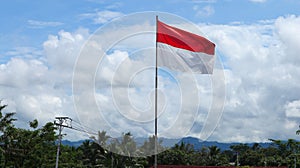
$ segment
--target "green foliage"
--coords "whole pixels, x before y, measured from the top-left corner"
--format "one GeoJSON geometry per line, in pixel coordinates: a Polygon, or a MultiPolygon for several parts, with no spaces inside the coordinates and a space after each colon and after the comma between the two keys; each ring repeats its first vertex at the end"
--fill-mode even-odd
{"type": "Polygon", "coordinates": [[[6,113],[3,117],[2,110],[6,107],[8,106],[6,105],[1,105],[1,100],[0,102],[0,133],[2,133],[6,131],[7,128],[8,130],[8,128],[13,126],[13,121],[16,121],[16,119],[12,118],[15,114],[16,113],[6,113]]]}
{"type": "MultiPolygon", "coordinates": [[[[271,139],[272,145],[266,148],[262,147],[257,143],[250,146],[243,144],[239,144],[231,146],[231,150],[222,151],[216,146],[204,147],[196,151],[191,144],[180,143],[175,145],[167,150],[161,145],[162,141],[157,142],[158,146],[158,164],[171,165],[188,165],[211,166],[229,166],[229,163],[234,163],[242,168],[247,168],[253,166],[277,166],[300,167],[300,143],[292,139],[285,141],[271,139]]],[[[59,157],[59,167],[89,168],[104,167],[112,167],[116,168],[131,167],[151,167],[154,163],[154,156],[153,156],[156,137],[152,136],[147,139],[142,146],[138,146],[134,140],[130,132],[124,133],[120,139],[111,138],[105,131],[99,131],[97,136],[85,141],[78,148],[62,145],[59,157]]],[[[57,148],[56,142],[58,138],[56,134],[57,127],[51,122],[47,123],[43,126],[39,127],[38,119],[29,122],[30,129],[16,128],[14,124],[16,120],[14,117],[15,113],[4,113],[2,112],[6,105],[0,105],[0,167],[33,167],[54,168],[57,148]]],[[[300,130],[296,132],[299,134],[300,130]]]]}
{"type": "Polygon", "coordinates": [[[31,122],[29,124],[31,128],[36,129],[38,126],[38,122],[36,118],[35,120],[34,120],[31,122]]]}
{"type": "Polygon", "coordinates": [[[55,142],[56,138],[54,125],[51,123],[47,123],[43,128],[37,129],[38,124],[38,120],[34,120],[28,125],[34,130],[29,130],[25,129],[17,128],[13,125],[13,121],[17,119],[13,118],[15,113],[7,113],[3,115],[2,111],[7,105],[0,105],[0,126],[1,134],[0,138],[1,150],[1,167],[54,167],[55,160],[55,142]]]}

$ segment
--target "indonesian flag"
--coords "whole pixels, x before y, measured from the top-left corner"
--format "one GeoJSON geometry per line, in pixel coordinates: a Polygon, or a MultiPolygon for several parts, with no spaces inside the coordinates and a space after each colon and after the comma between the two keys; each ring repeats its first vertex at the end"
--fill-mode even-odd
{"type": "Polygon", "coordinates": [[[215,44],[203,37],[168,25],[164,23],[157,20],[157,31],[156,35],[157,53],[157,62],[158,66],[163,66],[173,70],[185,72],[191,72],[205,74],[212,74],[214,64],[215,44]]]}

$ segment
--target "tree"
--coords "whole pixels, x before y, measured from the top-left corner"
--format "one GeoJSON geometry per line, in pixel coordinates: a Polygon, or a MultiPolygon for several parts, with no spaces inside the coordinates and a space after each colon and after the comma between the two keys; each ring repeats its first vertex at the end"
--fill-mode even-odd
{"type": "MultiPolygon", "coordinates": [[[[140,152],[141,152],[143,156],[146,156],[146,159],[148,164],[144,166],[146,166],[149,167],[155,164],[154,163],[155,158],[154,160],[155,148],[155,141],[156,139],[154,135],[149,137],[148,136],[148,140],[145,140],[143,144],[140,148],[140,152]]],[[[162,141],[161,139],[158,143],[157,141],[157,148],[158,152],[163,150],[163,147],[161,145],[162,141]]]]}
{"type": "Polygon", "coordinates": [[[107,152],[106,157],[107,155],[107,160],[111,161],[106,163],[105,167],[114,167],[118,168],[129,167],[142,167],[147,164],[147,162],[145,158],[138,158],[139,155],[140,157],[141,152],[139,149],[130,132],[128,132],[123,134],[122,138],[120,139],[113,138],[110,142],[107,148],[110,152],[107,152]]]}
{"type": "Polygon", "coordinates": [[[297,135],[300,135],[300,126],[299,124],[299,128],[296,132],[297,135]]]}
{"type": "Polygon", "coordinates": [[[55,160],[55,142],[56,138],[55,133],[55,129],[53,123],[47,123],[43,128],[37,129],[38,124],[37,120],[32,121],[34,122],[30,122],[30,125],[33,130],[10,127],[4,132],[2,136],[4,153],[3,156],[5,161],[4,162],[3,167],[54,167],[55,160]]]}
{"type": "Polygon", "coordinates": [[[262,154],[263,155],[261,159],[261,165],[264,166],[278,166],[277,160],[279,160],[278,149],[277,150],[276,146],[272,145],[266,148],[262,148],[260,151],[262,154]]]}
{"type": "Polygon", "coordinates": [[[139,156],[138,153],[139,152],[135,141],[134,140],[131,133],[130,132],[126,132],[128,133],[123,134],[122,140],[120,144],[119,145],[119,150],[120,148],[119,154],[123,155],[122,156],[119,161],[118,161],[120,165],[127,166],[133,166],[137,167],[139,165],[137,157],[139,156]]]}
{"type": "Polygon", "coordinates": [[[103,148],[98,144],[92,141],[88,140],[87,140],[83,142],[81,146],[79,146],[78,150],[82,152],[82,156],[81,158],[84,166],[90,167],[94,167],[101,166],[104,164],[103,162],[105,158],[105,152],[103,148]]]}
{"type": "Polygon", "coordinates": [[[71,146],[62,145],[61,148],[61,153],[59,163],[59,167],[72,167],[77,168],[86,167],[88,166],[84,166],[81,158],[82,154],[81,151],[77,150],[75,147],[71,146]]]}
{"type": "Polygon", "coordinates": [[[10,155],[11,151],[7,148],[8,146],[8,142],[11,142],[13,138],[12,136],[13,136],[15,130],[14,128],[13,121],[16,121],[16,119],[12,117],[16,114],[14,113],[6,113],[4,116],[2,111],[8,106],[6,105],[2,105],[0,100],[0,134],[1,132],[0,140],[1,148],[0,146],[1,158],[1,163],[4,163],[1,166],[5,167],[8,161],[7,158],[10,155]]]}
{"type": "Polygon", "coordinates": [[[211,146],[207,149],[209,149],[208,160],[208,166],[214,166],[218,165],[220,157],[221,151],[220,153],[220,149],[216,146],[211,146]]]}
{"type": "Polygon", "coordinates": [[[11,118],[16,114],[12,112],[8,113],[7,113],[3,116],[2,110],[8,106],[6,105],[1,105],[1,100],[0,103],[0,131],[1,133],[5,132],[5,130],[9,127],[13,126],[12,122],[17,120],[15,118],[11,118]]]}
{"type": "MultiPolygon", "coordinates": [[[[155,150],[155,139],[156,139],[154,135],[149,137],[148,136],[148,140],[145,140],[143,144],[140,148],[140,150],[144,156],[154,156],[155,150]]],[[[163,145],[162,147],[162,143],[163,141],[162,140],[158,140],[157,145],[157,149],[158,153],[162,152],[164,149],[163,145]]],[[[153,158],[154,160],[154,157],[153,158]]]]}
{"type": "Polygon", "coordinates": [[[0,135],[1,153],[1,167],[54,167],[53,161],[55,157],[55,141],[57,137],[55,135],[55,128],[53,123],[48,123],[42,128],[38,129],[38,121],[34,120],[29,123],[30,129],[26,129],[16,128],[12,123],[17,120],[13,117],[16,113],[7,113],[3,116],[2,110],[8,105],[0,105],[0,129],[1,137],[0,135]]]}
{"type": "Polygon", "coordinates": [[[194,150],[193,146],[190,144],[186,144],[183,142],[179,143],[181,144],[176,144],[171,148],[163,152],[158,155],[158,162],[159,164],[172,165],[192,165],[192,159],[191,159],[195,151],[194,150]]]}
{"type": "Polygon", "coordinates": [[[164,165],[188,165],[187,158],[188,158],[187,154],[180,150],[176,149],[170,149],[163,152],[158,155],[158,163],[164,165]]]}
{"type": "Polygon", "coordinates": [[[277,148],[277,155],[276,159],[277,159],[278,166],[287,166],[291,167],[294,166],[296,160],[298,155],[297,154],[300,150],[300,142],[296,141],[293,139],[289,139],[286,141],[276,140],[270,139],[277,148]]]}
{"type": "Polygon", "coordinates": [[[192,157],[193,163],[194,165],[207,166],[209,154],[209,150],[207,146],[206,148],[205,146],[203,147],[197,151],[195,153],[192,157]]]}
{"type": "Polygon", "coordinates": [[[93,140],[104,148],[108,147],[106,145],[107,140],[112,137],[109,137],[111,136],[106,135],[106,131],[98,131],[98,133],[97,138],[93,136],[90,138],[93,140]]]}
{"type": "Polygon", "coordinates": [[[91,159],[92,161],[91,156],[92,158],[91,153],[91,144],[90,146],[91,141],[90,140],[86,140],[78,147],[78,151],[79,149],[82,153],[82,157],[80,159],[82,160],[84,165],[87,166],[91,166],[91,159]]]}
{"type": "MultiPolygon", "coordinates": [[[[157,142],[159,154],[158,155],[158,164],[187,165],[214,166],[228,166],[229,163],[236,161],[238,156],[240,165],[245,166],[277,166],[300,167],[300,161],[299,157],[300,147],[300,142],[293,139],[289,139],[285,141],[269,139],[273,144],[265,148],[256,143],[251,146],[248,144],[242,144],[232,145],[230,150],[222,151],[217,146],[203,147],[199,150],[195,150],[193,145],[182,142],[175,145],[162,153],[165,148],[161,145],[162,141],[157,142]]],[[[60,164],[63,167],[88,167],[92,168],[97,167],[114,167],[118,168],[129,167],[149,167],[153,165],[154,161],[155,137],[153,136],[148,138],[143,145],[139,147],[132,136],[130,132],[122,134],[122,138],[112,138],[103,131],[99,131],[96,137],[91,137],[91,140],[84,141],[79,147],[61,145],[60,164]]],[[[54,167],[56,152],[56,142],[58,137],[55,132],[57,128],[52,122],[47,123],[43,126],[39,128],[39,123],[36,119],[29,122],[30,129],[18,128],[13,124],[16,120],[14,117],[15,113],[3,113],[3,109],[8,105],[2,105],[0,100],[0,167],[40,167],[47,168],[54,167]]],[[[300,135],[300,126],[296,133],[300,135]]]]}

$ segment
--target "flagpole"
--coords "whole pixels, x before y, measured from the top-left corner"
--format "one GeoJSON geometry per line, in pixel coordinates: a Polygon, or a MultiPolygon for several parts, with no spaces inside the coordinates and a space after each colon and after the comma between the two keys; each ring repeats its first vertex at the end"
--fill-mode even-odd
{"type": "MultiPolygon", "coordinates": [[[[158,61],[157,56],[157,38],[156,41],[156,48],[155,65],[155,108],[154,106],[155,110],[155,124],[154,129],[155,129],[154,133],[155,131],[155,135],[154,138],[155,136],[154,152],[154,168],[157,168],[157,153],[158,155],[157,142],[158,138],[157,137],[157,97],[158,81],[157,77],[158,75],[158,69],[157,65],[158,61]]],[[[157,33],[158,25],[157,27],[158,20],[158,16],[156,16],[156,39],[157,37],[157,33]]]]}

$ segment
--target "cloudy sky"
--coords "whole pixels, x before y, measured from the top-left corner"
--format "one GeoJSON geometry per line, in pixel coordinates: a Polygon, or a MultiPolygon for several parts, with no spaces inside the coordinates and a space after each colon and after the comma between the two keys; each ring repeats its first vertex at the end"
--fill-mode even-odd
{"type": "MultiPolygon", "coordinates": [[[[99,130],[106,130],[112,135],[117,136],[129,131],[135,136],[148,136],[153,134],[154,75],[155,49],[155,15],[159,16],[162,21],[197,34],[201,34],[216,44],[216,63],[213,75],[195,75],[159,69],[158,107],[159,111],[158,130],[160,136],[169,137],[178,137],[191,136],[215,141],[234,142],[266,141],[270,138],[275,139],[300,139],[295,133],[300,124],[300,43],[300,2],[296,0],[189,0],[157,1],[121,0],[117,1],[99,0],[52,0],[36,1],[12,0],[3,2],[0,6],[0,97],[3,103],[8,105],[6,111],[15,111],[18,119],[17,126],[26,128],[30,120],[37,119],[43,124],[54,121],[55,116],[68,116],[74,119],[74,127],[93,133],[99,130]]],[[[90,135],[78,131],[65,129],[67,139],[73,140],[86,138],[90,135]]]]}

